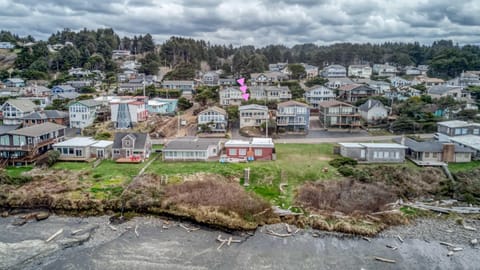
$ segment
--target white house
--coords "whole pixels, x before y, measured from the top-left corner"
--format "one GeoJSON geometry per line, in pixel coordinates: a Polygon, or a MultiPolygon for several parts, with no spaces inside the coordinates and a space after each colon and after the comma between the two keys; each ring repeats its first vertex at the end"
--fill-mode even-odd
{"type": "Polygon", "coordinates": [[[377,74],[378,76],[382,76],[391,77],[396,76],[397,70],[397,68],[388,64],[374,64],[373,67],[373,73],[377,74]]]}
{"type": "Polygon", "coordinates": [[[301,65],[304,67],[306,75],[306,78],[309,79],[316,78],[319,74],[319,68],[316,66],[311,65],[303,63],[301,65]]]}
{"type": "Polygon", "coordinates": [[[26,116],[35,111],[36,105],[32,101],[25,99],[9,99],[3,104],[1,108],[3,117],[3,125],[18,125],[23,122],[22,118],[26,116]]]}
{"type": "Polygon", "coordinates": [[[287,86],[252,86],[248,88],[248,89],[250,93],[250,99],[262,100],[273,101],[285,101],[289,100],[293,97],[292,96],[291,92],[287,86]]]}
{"type": "Polygon", "coordinates": [[[318,108],[318,103],[325,101],[334,100],[336,96],[335,92],[331,89],[324,86],[316,85],[314,85],[305,91],[304,98],[305,96],[305,101],[309,104],[311,108],[318,108]]]}
{"type": "Polygon", "coordinates": [[[408,86],[412,84],[412,82],[408,80],[396,76],[392,78],[391,77],[390,82],[392,86],[397,88],[400,87],[408,86]]]}
{"type": "Polygon", "coordinates": [[[207,125],[211,132],[226,132],[227,128],[228,120],[228,116],[226,111],[218,107],[214,106],[200,112],[197,119],[198,125],[199,130],[201,130],[203,125],[207,125]]]}
{"type": "Polygon", "coordinates": [[[251,105],[247,105],[241,106],[239,107],[240,123],[240,128],[251,126],[256,127],[258,127],[265,123],[268,118],[268,110],[267,106],[260,105],[254,104],[249,104],[251,105]]]}
{"type": "Polygon", "coordinates": [[[362,118],[368,122],[372,122],[387,118],[389,110],[379,101],[374,99],[368,99],[365,103],[358,107],[358,109],[362,118]]]}
{"type": "Polygon", "coordinates": [[[348,68],[348,76],[351,77],[370,78],[372,74],[372,68],[368,65],[350,65],[348,68]]]}
{"type": "Polygon", "coordinates": [[[92,99],[93,100],[83,100],[74,102],[69,105],[69,110],[70,128],[84,128],[92,124],[96,118],[98,110],[101,108],[102,104],[100,101],[96,101],[92,99]]]}
{"type": "Polygon", "coordinates": [[[219,92],[220,101],[220,105],[224,106],[233,105],[240,105],[243,99],[241,90],[237,87],[226,87],[228,88],[221,89],[219,92]]]}
{"type": "Polygon", "coordinates": [[[322,72],[322,76],[326,78],[330,78],[347,77],[347,72],[345,67],[340,65],[332,65],[325,67],[322,72]]]}

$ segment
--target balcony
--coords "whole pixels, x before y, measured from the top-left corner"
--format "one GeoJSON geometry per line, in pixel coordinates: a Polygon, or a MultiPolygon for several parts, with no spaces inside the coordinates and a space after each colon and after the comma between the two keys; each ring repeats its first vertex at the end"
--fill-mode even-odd
{"type": "Polygon", "coordinates": [[[58,138],[54,138],[56,139],[49,139],[38,142],[34,145],[24,145],[20,146],[10,145],[2,145],[0,146],[0,150],[13,151],[24,151],[29,152],[36,148],[39,148],[56,143],[59,141],[58,138]]]}

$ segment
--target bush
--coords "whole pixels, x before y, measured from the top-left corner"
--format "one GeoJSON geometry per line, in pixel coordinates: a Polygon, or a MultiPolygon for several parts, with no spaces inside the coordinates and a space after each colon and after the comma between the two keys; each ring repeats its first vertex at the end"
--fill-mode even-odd
{"type": "Polygon", "coordinates": [[[31,181],[32,181],[32,177],[28,176],[9,176],[5,171],[1,171],[0,174],[0,184],[17,185],[22,185],[31,181]]]}
{"type": "Polygon", "coordinates": [[[355,160],[351,158],[347,157],[340,157],[335,159],[334,159],[330,161],[329,162],[330,165],[336,168],[340,168],[339,167],[348,165],[352,166],[356,166],[358,162],[355,160]]]}
{"type": "Polygon", "coordinates": [[[344,176],[348,177],[354,175],[354,168],[349,166],[341,166],[337,168],[338,172],[344,176]]]}
{"type": "Polygon", "coordinates": [[[46,155],[41,158],[42,159],[37,160],[36,165],[38,167],[45,166],[50,167],[54,165],[57,161],[60,156],[60,152],[53,150],[49,150],[46,155]]]}
{"type": "Polygon", "coordinates": [[[109,132],[102,132],[96,135],[95,136],[95,140],[107,140],[111,138],[112,136],[113,135],[109,132]]]}

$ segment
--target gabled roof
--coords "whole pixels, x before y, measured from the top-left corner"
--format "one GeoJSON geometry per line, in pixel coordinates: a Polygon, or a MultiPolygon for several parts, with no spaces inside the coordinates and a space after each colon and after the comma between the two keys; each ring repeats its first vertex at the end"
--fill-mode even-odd
{"type": "Polygon", "coordinates": [[[287,101],[280,103],[277,104],[277,107],[282,107],[295,106],[308,107],[308,105],[307,104],[292,100],[288,101],[287,101]]]}
{"type": "Polygon", "coordinates": [[[227,112],[223,109],[219,107],[216,106],[210,107],[198,113],[201,114],[202,114],[209,111],[214,111],[224,115],[227,115],[227,112]]]}
{"type": "Polygon", "coordinates": [[[64,93],[59,93],[55,95],[58,97],[60,97],[66,99],[76,99],[79,95],[80,97],[80,94],[76,92],[66,92],[64,93]]]}
{"type": "Polygon", "coordinates": [[[46,119],[63,118],[68,117],[68,113],[66,112],[55,110],[44,110],[46,111],[36,112],[30,113],[30,114],[23,117],[22,119],[29,120],[37,120],[46,119]]]}
{"type": "Polygon", "coordinates": [[[64,85],[59,85],[53,86],[52,90],[54,88],[60,88],[64,90],[65,91],[74,91],[75,89],[75,88],[68,84],[62,84],[64,85]]]}
{"type": "Polygon", "coordinates": [[[54,123],[48,122],[40,124],[31,126],[19,129],[8,132],[8,134],[17,135],[29,136],[31,137],[38,136],[55,131],[66,129],[66,126],[60,125],[54,123]]]}
{"type": "Polygon", "coordinates": [[[24,80],[20,78],[8,78],[10,79],[6,79],[5,82],[18,83],[24,83],[24,80]]]}
{"type": "Polygon", "coordinates": [[[331,100],[329,101],[320,102],[317,104],[321,107],[332,107],[341,106],[352,107],[356,107],[352,105],[347,103],[335,100],[331,100]]]}
{"type": "Polygon", "coordinates": [[[455,90],[461,90],[461,87],[455,87],[439,85],[434,86],[430,87],[427,91],[428,94],[441,95],[443,95],[450,91],[455,90]]]}
{"type": "Polygon", "coordinates": [[[246,110],[255,110],[268,111],[268,107],[263,105],[254,104],[251,104],[247,105],[239,106],[239,111],[246,110]]]}
{"type": "Polygon", "coordinates": [[[373,108],[373,107],[378,106],[384,107],[383,103],[378,100],[374,99],[368,99],[365,103],[359,106],[358,109],[361,111],[368,111],[373,108]]]}
{"type": "Polygon", "coordinates": [[[218,139],[193,138],[184,138],[180,139],[176,139],[169,142],[165,145],[164,146],[163,151],[188,150],[206,151],[210,146],[214,145],[218,145],[219,141],[218,139]]]}
{"type": "Polygon", "coordinates": [[[122,141],[125,137],[131,135],[134,139],[135,137],[135,142],[134,149],[144,149],[146,145],[147,141],[148,135],[147,133],[122,133],[120,132],[115,134],[113,146],[114,149],[121,149],[122,147],[122,141]]]}
{"type": "Polygon", "coordinates": [[[30,100],[26,99],[9,99],[2,105],[2,109],[7,103],[15,107],[23,112],[30,112],[34,111],[37,106],[30,100]]]}
{"type": "Polygon", "coordinates": [[[314,85],[310,87],[305,90],[307,92],[308,92],[319,89],[319,88],[323,90],[327,89],[325,90],[335,91],[325,86],[321,85],[314,85]]]}
{"type": "Polygon", "coordinates": [[[13,130],[15,130],[19,127],[21,126],[19,125],[0,125],[0,134],[4,134],[9,132],[13,130]]]}
{"type": "MultiPolygon", "coordinates": [[[[409,148],[410,149],[416,152],[442,152],[443,150],[443,143],[436,141],[431,141],[419,142],[409,138],[404,138],[403,144],[409,148]]],[[[455,145],[455,153],[472,153],[473,151],[465,147],[460,146],[456,144],[455,145]]],[[[402,144],[402,138],[397,138],[393,140],[398,143],[402,144]]]]}
{"type": "Polygon", "coordinates": [[[351,91],[361,87],[366,88],[367,88],[367,90],[375,91],[375,89],[371,88],[368,86],[361,84],[348,84],[340,87],[339,88],[340,91],[351,91]]]}
{"type": "Polygon", "coordinates": [[[88,100],[83,100],[77,101],[73,103],[69,104],[71,105],[77,103],[81,104],[88,107],[93,107],[97,106],[102,105],[102,102],[94,100],[95,99],[90,99],[88,100]]]}

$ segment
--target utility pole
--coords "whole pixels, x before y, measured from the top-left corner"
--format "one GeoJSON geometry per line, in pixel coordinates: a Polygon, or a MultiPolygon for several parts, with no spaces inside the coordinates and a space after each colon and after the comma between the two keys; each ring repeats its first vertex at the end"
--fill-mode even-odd
{"type": "Polygon", "coordinates": [[[267,107],[266,122],[266,138],[268,138],[268,130],[269,114],[269,110],[267,106],[267,93],[266,88],[265,90],[263,83],[262,85],[262,89],[265,96],[264,103],[265,101],[265,106],[267,107]]]}

